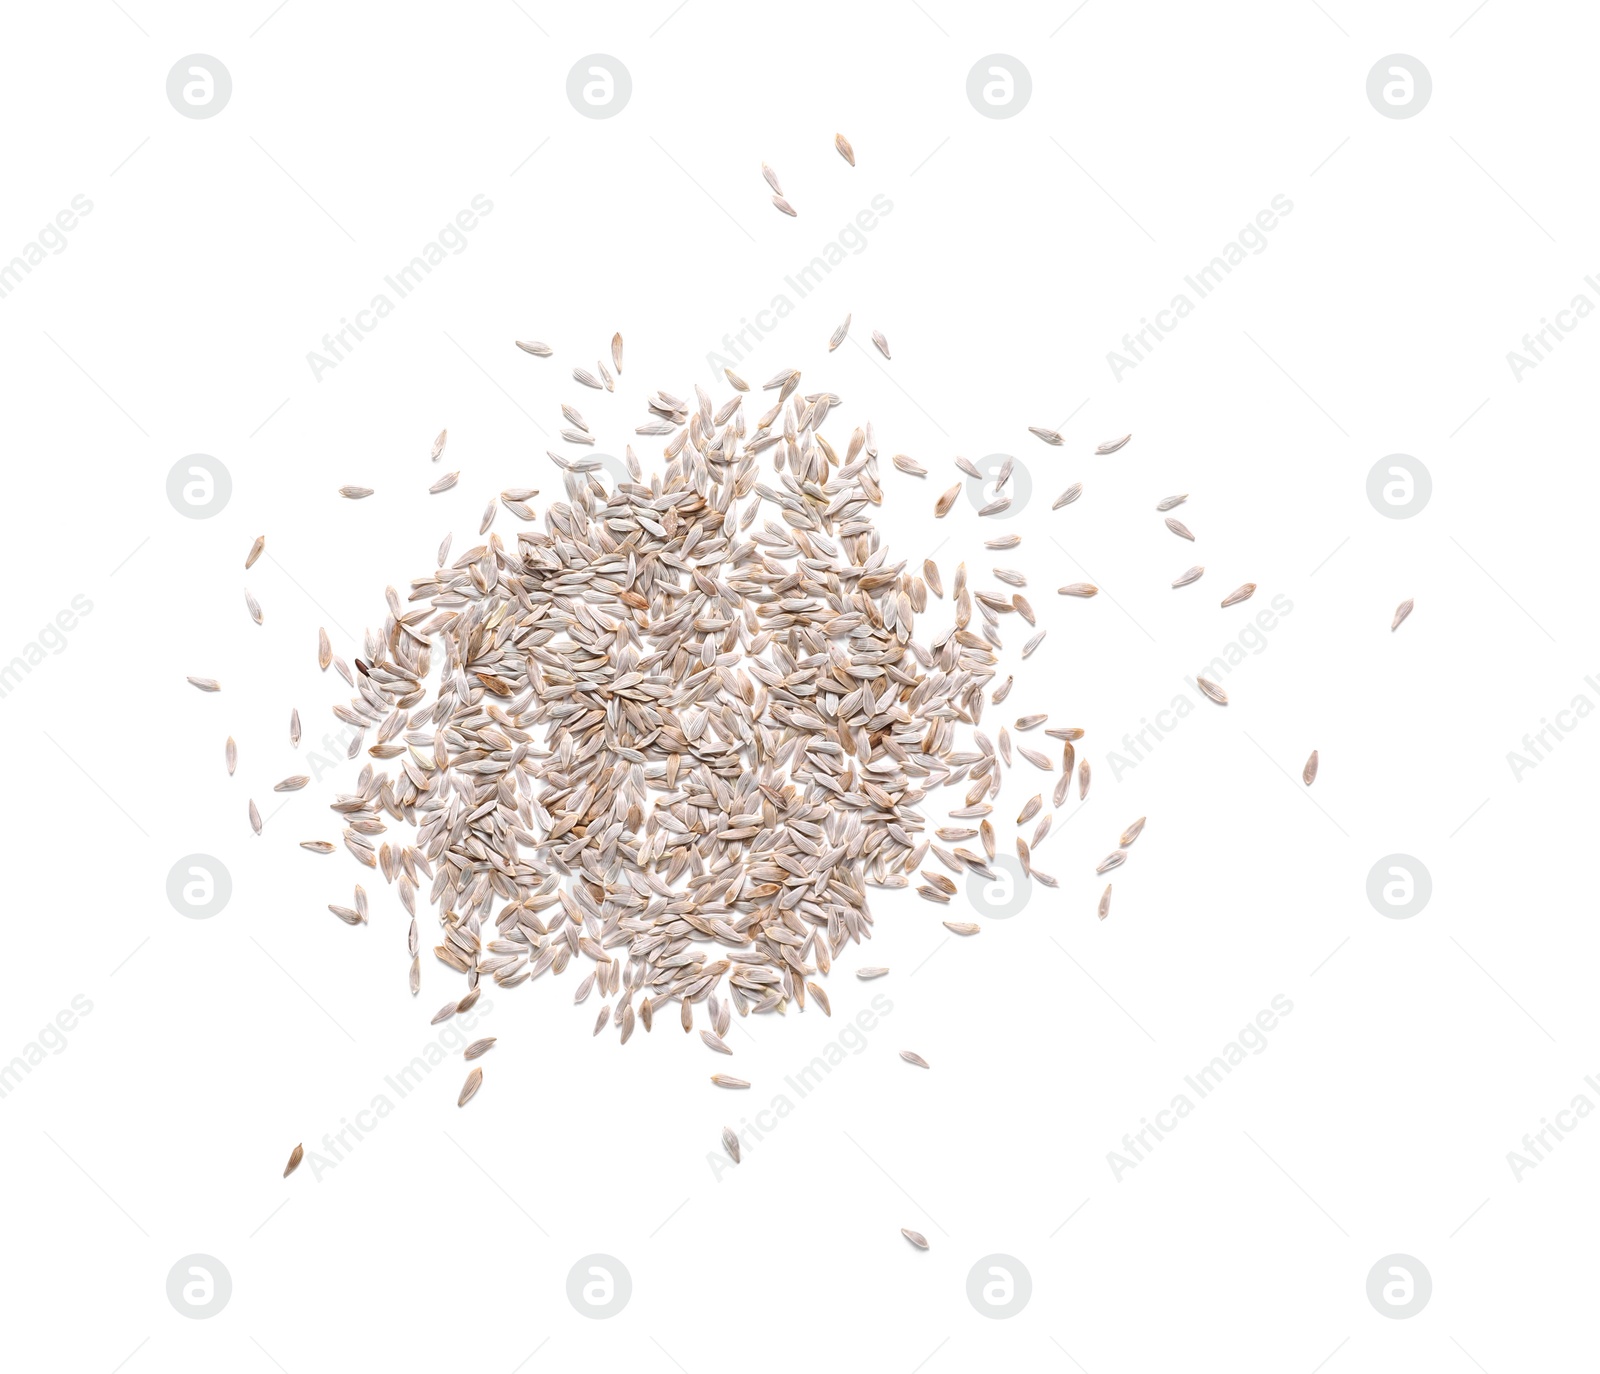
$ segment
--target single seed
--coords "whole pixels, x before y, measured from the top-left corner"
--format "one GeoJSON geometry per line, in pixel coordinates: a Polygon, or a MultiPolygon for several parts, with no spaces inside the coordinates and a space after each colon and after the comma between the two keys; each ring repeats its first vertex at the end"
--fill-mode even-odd
{"type": "Polygon", "coordinates": [[[547,345],[541,342],[517,340],[515,345],[520,349],[532,355],[540,357],[552,357],[553,350],[547,345]]]}
{"type": "Polygon", "coordinates": [[[1082,493],[1083,487],[1082,483],[1074,483],[1065,490],[1055,501],[1052,505],[1052,510],[1059,509],[1077,501],[1082,493]]]}
{"type": "Polygon", "coordinates": [[[1172,517],[1168,517],[1165,522],[1166,526],[1171,532],[1180,537],[1193,542],[1195,537],[1192,533],[1183,523],[1172,517]]]}
{"type": "Polygon", "coordinates": [[[720,1087],[730,1089],[747,1089],[751,1086],[749,1082],[733,1076],[721,1074],[714,1074],[710,1076],[713,1083],[720,1087]]]}
{"type": "Polygon", "coordinates": [[[259,557],[264,548],[265,542],[265,535],[257,537],[249,551],[244,566],[246,570],[252,567],[259,557]]]}
{"type": "Polygon", "coordinates": [[[1412,599],[1407,599],[1399,604],[1395,611],[1390,631],[1394,631],[1411,613],[1415,603],[1412,599]]]}
{"type": "Polygon", "coordinates": [[[872,336],[872,341],[886,359],[890,359],[891,355],[890,348],[885,335],[879,331],[873,331],[872,336]]]}
{"type": "Polygon", "coordinates": [[[1126,434],[1119,438],[1101,443],[1095,450],[1096,454],[1102,456],[1114,453],[1121,449],[1131,439],[1131,434],[1126,434]]]}
{"type": "Polygon", "coordinates": [[[1217,704],[1224,706],[1228,705],[1228,697],[1224,689],[1217,684],[1203,677],[1197,677],[1196,684],[1207,697],[1217,704]]]}
{"type": "Polygon", "coordinates": [[[298,1168],[304,1157],[303,1144],[297,1144],[292,1151],[282,1175],[285,1179],[298,1168]]]}
{"type": "Polygon", "coordinates": [[[1225,597],[1221,603],[1222,608],[1226,608],[1250,599],[1256,589],[1256,583],[1245,583],[1225,597]]]}
{"type": "Polygon", "coordinates": [[[497,1037],[486,1037],[474,1041],[466,1047],[463,1053],[464,1059],[469,1061],[479,1058],[491,1048],[496,1042],[497,1037]]]}
{"type": "Polygon", "coordinates": [[[926,1060],[916,1053],[908,1050],[901,1050],[900,1057],[907,1062],[919,1067],[926,1069],[930,1067],[926,1060]]]}
{"type": "Polygon", "coordinates": [[[1175,589],[1189,585],[1200,579],[1204,572],[1204,567],[1200,565],[1195,565],[1184,572],[1170,585],[1175,589]]]}
{"type": "Polygon", "coordinates": [[[1302,775],[1304,784],[1310,786],[1316,778],[1318,770],[1318,751],[1313,750],[1305,763],[1302,775]]]}
{"type": "Polygon", "coordinates": [[[1140,817],[1126,828],[1119,839],[1119,846],[1124,849],[1130,846],[1140,835],[1146,824],[1146,817],[1140,817]]]}
{"type": "Polygon", "coordinates": [[[851,166],[855,166],[855,158],[852,146],[842,133],[836,134],[835,147],[840,154],[851,166]]]}
{"type": "Polygon", "coordinates": [[[901,1234],[911,1243],[918,1248],[924,1250],[929,1249],[929,1243],[921,1233],[907,1228],[901,1228],[901,1234]]]}
{"type": "Polygon", "coordinates": [[[741,1152],[739,1138],[730,1128],[724,1127],[721,1134],[721,1138],[725,1151],[736,1164],[741,1163],[741,1152]]]}
{"type": "Polygon", "coordinates": [[[1112,885],[1108,884],[1099,902],[1098,909],[1098,916],[1100,920],[1105,920],[1109,913],[1111,902],[1112,885]]]}
{"type": "Polygon", "coordinates": [[[458,1098],[458,1107],[462,1107],[475,1096],[481,1086],[483,1079],[483,1067],[475,1067],[468,1073],[458,1098]]]}
{"type": "Polygon", "coordinates": [[[1067,585],[1058,589],[1058,594],[1082,598],[1088,598],[1097,595],[1099,589],[1095,584],[1084,582],[1080,582],[1067,585]]]}

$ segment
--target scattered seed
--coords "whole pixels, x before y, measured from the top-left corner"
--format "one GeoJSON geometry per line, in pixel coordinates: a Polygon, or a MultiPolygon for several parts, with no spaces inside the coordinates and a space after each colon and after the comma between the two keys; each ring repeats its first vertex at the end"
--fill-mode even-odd
{"type": "Polygon", "coordinates": [[[1119,846],[1124,849],[1130,846],[1140,835],[1146,824],[1146,817],[1140,817],[1126,828],[1119,840],[1119,846]]]}
{"type": "Polygon", "coordinates": [[[1098,919],[1105,920],[1109,913],[1111,902],[1112,885],[1108,884],[1098,904],[1098,919]]]}
{"type": "Polygon", "coordinates": [[[1247,600],[1253,595],[1257,584],[1251,583],[1245,583],[1225,597],[1221,603],[1222,608],[1226,608],[1247,600]]]}
{"type": "Polygon", "coordinates": [[[780,195],[774,195],[771,202],[783,213],[791,217],[796,217],[797,213],[785,198],[780,195]]]}
{"type": "Polygon", "coordinates": [[[214,679],[194,677],[186,678],[189,683],[204,692],[215,692],[220,691],[220,683],[214,679]]]}
{"type": "Polygon", "coordinates": [[[441,478],[428,488],[430,494],[440,494],[454,487],[459,477],[459,471],[452,471],[441,478]]]}
{"type": "Polygon", "coordinates": [[[952,487],[939,498],[935,505],[934,512],[936,518],[943,518],[951,509],[961,490],[961,483],[952,487]]]}
{"type": "Polygon", "coordinates": [[[1191,531],[1181,522],[1174,518],[1168,517],[1165,522],[1167,528],[1176,535],[1192,542],[1195,538],[1191,531]]]}
{"type": "Polygon", "coordinates": [[[956,934],[966,936],[978,934],[981,927],[976,923],[964,922],[956,922],[944,921],[945,927],[956,934]]]}
{"type": "Polygon", "coordinates": [[[363,499],[375,493],[374,489],[351,485],[339,488],[339,494],[347,499],[356,500],[363,499]]]}
{"type": "Polygon", "coordinates": [[[1155,509],[1159,512],[1165,512],[1175,508],[1187,500],[1187,493],[1167,497],[1160,501],[1155,509]]]}
{"type": "Polygon", "coordinates": [[[736,1164],[741,1162],[740,1142],[736,1134],[729,1127],[724,1127],[721,1134],[722,1143],[726,1152],[736,1164]]]}
{"type": "Polygon", "coordinates": [[[1201,565],[1196,565],[1183,572],[1171,585],[1175,589],[1189,585],[1198,580],[1203,574],[1205,568],[1201,565]]]}
{"type": "Polygon", "coordinates": [[[1097,595],[1099,589],[1095,584],[1084,582],[1080,582],[1067,585],[1058,589],[1058,594],[1072,597],[1087,598],[1097,595]]]}
{"type": "Polygon", "coordinates": [[[882,966],[871,966],[858,969],[856,975],[859,979],[868,980],[886,975],[889,971],[888,967],[882,966]]]}
{"type": "Polygon", "coordinates": [[[710,1076],[712,1082],[719,1087],[730,1089],[748,1089],[751,1085],[748,1081],[732,1076],[718,1073],[710,1076]]]}
{"type": "Polygon", "coordinates": [[[873,331],[872,336],[872,341],[886,359],[891,359],[891,354],[889,344],[884,334],[879,331],[873,331]]]}
{"type": "Polygon", "coordinates": [[[474,1041],[466,1047],[463,1053],[464,1059],[469,1061],[479,1058],[489,1050],[496,1042],[497,1037],[485,1037],[474,1041]]]}
{"type": "Polygon", "coordinates": [[[921,1233],[905,1228],[901,1228],[901,1234],[911,1243],[920,1249],[925,1250],[929,1249],[929,1243],[921,1233]]]}
{"type": "Polygon", "coordinates": [[[842,133],[836,134],[835,147],[840,154],[853,168],[855,165],[855,158],[852,146],[842,133]]]}
{"type": "Polygon", "coordinates": [[[447,430],[442,429],[433,444],[430,455],[430,461],[437,461],[444,450],[447,440],[447,430]]]}
{"type": "Polygon", "coordinates": [[[1060,432],[1048,428],[1029,426],[1029,432],[1048,444],[1054,446],[1059,446],[1064,442],[1060,432]]]}
{"type": "Polygon", "coordinates": [[[1224,706],[1228,705],[1228,697],[1223,688],[1203,677],[1197,677],[1196,684],[1207,697],[1217,704],[1224,706]]]}
{"type": "Polygon", "coordinates": [[[1414,605],[1414,600],[1408,599],[1399,604],[1395,612],[1391,627],[1392,632],[1411,614],[1414,605]]]}
{"type": "Polygon", "coordinates": [[[231,776],[235,773],[237,761],[237,748],[234,740],[231,736],[227,738],[225,749],[225,755],[228,774],[231,776]]]}
{"type": "Polygon", "coordinates": [[[1125,434],[1122,438],[1104,442],[1097,446],[1095,453],[1100,456],[1108,455],[1117,452],[1130,440],[1132,434],[1125,434]]]}
{"type": "Polygon", "coordinates": [[[540,357],[552,357],[553,350],[547,345],[541,342],[517,340],[515,345],[520,349],[532,355],[540,357]]]}
{"type": "Polygon", "coordinates": [[[1304,766],[1302,775],[1304,784],[1309,786],[1314,782],[1317,775],[1319,762],[1318,751],[1313,750],[1304,766]]]}
{"type": "Polygon", "coordinates": [[[483,1079],[483,1067],[475,1067],[468,1073],[458,1098],[458,1107],[462,1107],[475,1096],[481,1086],[483,1079]]]}
{"type": "Polygon", "coordinates": [[[1077,501],[1082,493],[1083,487],[1082,483],[1074,483],[1065,490],[1052,504],[1052,510],[1059,509],[1077,501]]]}
{"type": "Polygon", "coordinates": [[[926,1069],[930,1067],[926,1060],[916,1053],[908,1050],[901,1050],[900,1057],[907,1062],[919,1067],[926,1069]]]}
{"type": "Polygon", "coordinates": [[[249,551],[244,566],[246,570],[252,567],[264,549],[265,541],[265,535],[257,536],[249,551]]]}
{"type": "Polygon", "coordinates": [[[297,1144],[292,1151],[282,1175],[285,1179],[298,1168],[304,1157],[303,1144],[297,1144]]]}
{"type": "Polygon", "coordinates": [[[843,322],[838,326],[830,337],[829,344],[829,351],[831,352],[837,349],[847,336],[851,320],[851,316],[847,314],[843,322]]]}

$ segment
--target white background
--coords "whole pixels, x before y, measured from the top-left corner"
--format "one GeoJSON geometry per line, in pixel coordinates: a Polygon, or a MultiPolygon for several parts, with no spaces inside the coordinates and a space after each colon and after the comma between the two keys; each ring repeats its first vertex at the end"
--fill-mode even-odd
{"type": "MultiPolygon", "coordinates": [[[[1585,722],[1518,781],[1505,757],[1600,671],[1591,625],[1595,322],[1516,381],[1505,354],[1585,287],[1600,210],[1588,158],[1596,20],[1579,5],[1376,4],[744,5],[200,5],[133,0],[11,10],[0,65],[6,144],[0,261],[81,193],[94,209],[0,304],[8,467],[0,659],[10,661],[79,593],[94,609],[0,704],[11,755],[12,935],[0,975],[0,1061],[81,994],[94,1009],[4,1100],[6,1364],[76,1370],[579,1369],[849,1368],[1499,1370],[1564,1364],[1587,1346],[1598,1125],[1584,1123],[1518,1181],[1505,1156],[1597,1073],[1590,784],[1600,725],[1585,722]],[[434,1037],[426,1021],[462,980],[425,957],[422,996],[408,996],[403,911],[381,879],[296,842],[336,834],[328,776],[250,833],[245,806],[304,763],[347,691],[314,663],[319,625],[347,659],[451,529],[470,548],[485,499],[510,484],[559,491],[545,451],[569,400],[619,453],[652,392],[712,384],[706,356],[880,194],[893,211],[739,368],[755,384],[788,365],[845,399],[832,431],[872,418],[884,457],[887,538],[912,561],[1023,568],[1048,639],[1020,665],[1025,628],[1006,618],[1004,668],[1018,684],[989,726],[1034,710],[1083,729],[1096,780],[1038,855],[1061,885],[960,941],[909,891],[876,897],[877,938],[836,961],[832,1011],[745,1022],[727,1062],[669,1024],[620,1047],[569,1002],[574,975],[489,994],[484,1091],[458,1111],[456,1056],[331,1169],[278,1177],[291,1146],[339,1129],[434,1037]],[[1105,355],[1281,193],[1294,210],[1146,362],[1115,380],[1105,355]],[[1106,1156],[1280,993],[1295,1007],[1249,1061],[1119,1182],[1106,1156]],[[495,207],[453,255],[320,382],[305,357],[480,193],[495,207]],[[767,1103],[878,991],[894,1004],[865,1046],[718,1180],[719,1130],[767,1103]],[[1130,771],[1109,756],[1279,594],[1294,606],[1226,686],[1130,771]],[[1029,468],[1033,503],[1007,524],[930,513],[956,456],[1002,452],[1029,468]],[[167,870],[195,851],[226,864],[234,896],[220,916],[188,921],[166,901],[167,870]],[[1366,499],[1368,469],[1398,451],[1428,466],[1434,495],[1417,518],[1385,520],[1366,499]],[[192,52],[225,62],[234,92],[214,119],[180,118],[164,94],[168,69],[192,52]],[[596,51],[627,64],[634,90],[615,119],[581,118],[565,96],[568,69],[596,51]],[[565,1296],[573,1262],[598,1251],[628,1267],[634,1294],[617,1318],[586,1320],[565,1296]],[[1392,52],[1426,64],[1434,94],[1415,119],[1381,118],[1365,96],[1368,69],[1392,52]],[[1014,119],[983,119],[965,97],[968,69],[993,52],[1028,66],[1032,100],[1014,119]],[[965,1298],[968,1269],[994,1252],[1027,1266],[1033,1299],[1013,1320],[987,1320],[965,1298]],[[164,1292],[173,1262],[199,1252],[227,1266],[234,1294],[213,1320],[186,1320],[164,1292]],[[1399,851],[1432,873],[1432,901],[1409,921],[1381,917],[1365,895],[1371,865],[1399,851]],[[1365,1296],[1368,1269],[1397,1251],[1427,1266],[1433,1299],[1409,1321],[1380,1316],[1365,1296]],[[231,471],[227,509],[196,522],[167,503],[168,469],[198,451],[231,471]],[[1149,816],[1102,924],[1094,866],[1137,815],[1149,816]],[[615,396],[573,384],[620,328],[628,353],[615,396]],[[348,930],[325,911],[362,878],[375,899],[371,926],[348,930]],[[1164,530],[1155,501],[1186,490],[1192,547],[1164,530]],[[760,163],[777,167],[797,220],[772,209],[760,163]],[[1090,576],[1106,593],[1085,603],[1053,589],[1090,576]],[[755,1081],[748,1095],[709,1086],[717,1069],[755,1081]],[[931,468],[924,482],[888,468],[897,451],[931,468]],[[982,549],[1002,528],[1025,536],[1014,555],[982,549]],[[1217,601],[1246,579],[1261,591],[1228,612],[1217,601]]],[[[1039,777],[1022,763],[996,813],[1013,816],[1039,777]]]]}

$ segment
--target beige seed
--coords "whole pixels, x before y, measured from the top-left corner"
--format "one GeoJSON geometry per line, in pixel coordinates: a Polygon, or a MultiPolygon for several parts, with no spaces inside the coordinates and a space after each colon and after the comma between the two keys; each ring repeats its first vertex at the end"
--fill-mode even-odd
{"type": "Polygon", "coordinates": [[[852,146],[842,133],[836,134],[835,147],[842,157],[853,167],[855,166],[855,158],[852,146]]]}
{"type": "Polygon", "coordinates": [[[943,494],[938,500],[934,509],[935,518],[943,518],[953,506],[961,490],[961,484],[958,483],[943,494]]]}
{"type": "Polygon", "coordinates": [[[259,836],[262,830],[262,819],[254,801],[250,799],[248,810],[250,824],[255,834],[259,836]]]}
{"type": "Polygon", "coordinates": [[[1395,611],[1390,631],[1394,631],[1411,613],[1415,603],[1412,599],[1407,599],[1399,604],[1395,611]]]}
{"type": "Polygon", "coordinates": [[[1052,504],[1052,510],[1059,509],[1077,501],[1082,493],[1083,487],[1082,483],[1074,483],[1065,490],[1052,504]]]}
{"type": "Polygon", "coordinates": [[[908,474],[921,477],[927,475],[927,471],[920,463],[906,455],[894,455],[891,461],[897,469],[908,474]]]}
{"type": "Polygon", "coordinates": [[[215,692],[220,691],[220,683],[214,679],[195,677],[191,676],[186,679],[189,683],[204,692],[215,692]]]}
{"type": "Polygon", "coordinates": [[[885,966],[870,966],[858,969],[856,975],[858,979],[867,980],[874,979],[886,975],[890,970],[885,966]]]}
{"type": "Polygon", "coordinates": [[[468,1073],[458,1098],[458,1107],[462,1107],[475,1096],[481,1086],[483,1079],[483,1067],[475,1067],[468,1073]]]}
{"type": "Polygon", "coordinates": [[[231,776],[235,773],[237,761],[237,748],[234,740],[231,736],[227,738],[225,749],[225,755],[228,774],[231,776]]]}
{"type": "Polygon", "coordinates": [[[265,541],[265,535],[257,536],[249,551],[244,566],[246,570],[252,567],[264,549],[265,541]]]}
{"type": "Polygon", "coordinates": [[[773,195],[772,200],[773,205],[787,216],[796,217],[797,213],[785,198],[780,195],[773,195]]]}
{"type": "Polygon", "coordinates": [[[774,193],[781,196],[782,190],[777,173],[768,164],[762,163],[762,174],[774,193]]]}
{"type": "Polygon", "coordinates": [[[727,1154],[737,1164],[741,1162],[741,1155],[740,1142],[736,1134],[729,1127],[724,1127],[721,1134],[722,1143],[727,1154]]]}
{"type": "Polygon", "coordinates": [[[703,1043],[716,1052],[732,1056],[733,1051],[719,1036],[710,1031],[702,1031],[701,1036],[703,1043]]]}
{"type": "Polygon", "coordinates": [[[486,1037],[475,1040],[467,1046],[463,1053],[464,1059],[469,1061],[479,1058],[489,1050],[496,1042],[497,1037],[486,1037]]]}
{"type": "Polygon", "coordinates": [[[966,936],[974,935],[980,932],[980,927],[977,923],[944,921],[944,926],[956,934],[966,936]]]}
{"type": "Polygon", "coordinates": [[[1304,784],[1310,786],[1315,780],[1318,770],[1318,751],[1313,750],[1305,763],[1302,775],[1304,784]]]}
{"type": "Polygon", "coordinates": [[[1099,589],[1095,584],[1084,582],[1080,582],[1067,585],[1058,589],[1058,594],[1072,597],[1087,598],[1097,595],[1099,589]]]}
{"type": "Polygon", "coordinates": [[[730,384],[738,391],[742,393],[750,391],[747,383],[728,368],[724,368],[725,375],[730,384]]]}
{"type": "Polygon", "coordinates": [[[289,731],[291,746],[297,748],[301,738],[301,723],[297,708],[292,708],[290,720],[289,731]]]}
{"type": "Polygon", "coordinates": [[[455,486],[459,477],[459,471],[455,471],[446,474],[428,488],[430,494],[441,494],[455,486]]]}
{"type": "Polygon", "coordinates": [[[717,1086],[728,1089],[747,1089],[751,1086],[748,1081],[732,1076],[718,1073],[710,1076],[712,1082],[717,1086]]]}
{"type": "Polygon", "coordinates": [[[1196,565],[1183,572],[1171,585],[1173,589],[1184,587],[1200,579],[1204,572],[1204,566],[1196,565]]]}
{"type": "Polygon", "coordinates": [[[1245,583],[1225,597],[1221,603],[1222,608],[1226,608],[1247,600],[1253,595],[1257,584],[1251,583],[1245,583]]]}
{"type": "Polygon", "coordinates": [[[891,359],[890,347],[885,335],[880,331],[872,331],[872,341],[886,359],[891,359]]]}
{"type": "Polygon", "coordinates": [[[413,998],[419,994],[421,981],[419,956],[413,955],[409,971],[409,989],[413,998]]]}
{"type": "Polygon", "coordinates": [[[901,1050],[900,1057],[907,1062],[919,1067],[926,1069],[930,1067],[926,1060],[916,1053],[908,1050],[901,1050]]]}
{"type": "Polygon", "coordinates": [[[540,357],[552,357],[553,350],[547,345],[541,342],[517,340],[515,345],[520,349],[532,355],[540,357]]]}
{"type": "Polygon", "coordinates": [[[927,586],[938,596],[942,598],[944,594],[942,580],[937,567],[929,558],[924,562],[923,573],[927,586]]]}
{"type": "Polygon", "coordinates": [[[1146,817],[1140,817],[1126,828],[1119,839],[1119,846],[1125,849],[1131,845],[1141,834],[1146,824],[1146,817]]]}
{"type": "Polygon", "coordinates": [[[1108,884],[1099,902],[1098,909],[1098,919],[1105,920],[1109,913],[1111,902],[1112,885],[1108,884]]]}
{"type": "Polygon", "coordinates": [[[623,339],[620,332],[615,332],[611,340],[611,354],[614,366],[619,376],[623,370],[623,339]]]}
{"type": "Polygon", "coordinates": [[[1193,542],[1195,537],[1192,533],[1183,523],[1169,516],[1165,521],[1165,525],[1171,532],[1180,537],[1193,542]]]}
{"type": "Polygon", "coordinates": [[[457,1012],[456,1002],[452,1000],[440,1008],[433,1017],[430,1024],[437,1025],[453,1017],[457,1012]]]}
{"type": "Polygon", "coordinates": [[[1187,500],[1187,493],[1167,497],[1160,501],[1155,509],[1159,512],[1165,512],[1175,508],[1187,500]]]}
{"type": "Polygon", "coordinates": [[[1228,697],[1224,689],[1217,684],[1203,677],[1196,677],[1196,684],[1207,697],[1217,704],[1224,706],[1228,705],[1228,697]]]}
{"type": "Polygon", "coordinates": [[[1114,453],[1121,449],[1131,439],[1131,434],[1126,434],[1120,438],[1104,442],[1097,446],[1095,451],[1097,455],[1102,456],[1114,453]]]}
{"type": "Polygon", "coordinates": [[[282,1175],[285,1179],[298,1168],[304,1157],[303,1144],[297,1144],[292,1151],[282,1175]]]}
{"type": "Polygon", "coordinates": [[[308,775],[290,775],[274,785],[274,792],[287,792],[300,790],[310,783],[311,779],[308,775]]]}
{"type": "Polygon", "coordinates": [[[351,485],[347,485],[339,488],[339,494],[347,499],[356,500],[363,499],[375,493],[374,489],[351,485]]]}
{"type": "Polygon", "coordinates": [[[444,450],[447,440],[447,429],[442,429],[432,445],[430,456],[430,461],[437,461],[444,450]]]}
{"type": "Polygon", "coordinates": [[[1079,763],[1078,777],[1080,802],[1086,798],[1091,779],[1091,768],[1088,760],[1084,759],[1079,763]]]}
{"type": "Polygon", "coordinates": [[[847,336],[852,317],[848,313],[843,322],[838,326],[830,337],[829,344],[829,351],[831,352],[837,349],[847,336]]]}
{"type": "Polygon", "coordinates": [[[333,854],[336,850],[336,846],[330,842],[324,841],[309,841],[300,843],[299,847],[318,854],[333,854]]]}
{"type": "Polygon", "coordinates": [[[1059,432],[1049,428],[1029,426],[1029,432],[1048,444],[1057,447],[1063,443],[1063,439],[1059,432]]]}
{"type": "Polygon", "coordinates": [[[318,656],[319,668],[324,672],[329,666],[333,658],[330,641],[325,629],[319,628],[319,637],[318,656]]]}
{"type": "Polygon", "coordinates": [[[1100,875],[1120,866],[1126,861],[1127,855],[1125,851],[1119,849],[1104,858],[1096,868],[1096,873],[1100,875]]]}
{"type": "Polygon", "coordinates": [[[929,1243],[921,1233],[905,1228],[901,1228],[901,1234],[911,1243],[918,1248],[924,1250],[929,1249],[929,1243]]]}

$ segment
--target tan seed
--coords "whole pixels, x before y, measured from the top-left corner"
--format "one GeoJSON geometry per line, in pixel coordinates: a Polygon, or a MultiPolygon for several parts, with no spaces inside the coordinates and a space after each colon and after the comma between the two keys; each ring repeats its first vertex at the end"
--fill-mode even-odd
{"type": "Polygon", "coordinates": [[[1314,782],[1318,771],[1318,751],[1313,750],[1305,763],[1302,775],[1304,784],[1308,786],[1314,782]]]}
{"type": "Polygon", "coordinates": [[[464,1106],[478,1092],[483,1080],[483,1068],[475,1067],[468,1073],[458,1098],[458,1107],[464,1106]]]}
{"type": "Polygon", "coordinates": [[[282,1175],[285,1179],[298,1168],[304,1157],[303,1144],[297,1144],[292,1151],[282,1175]]]}

